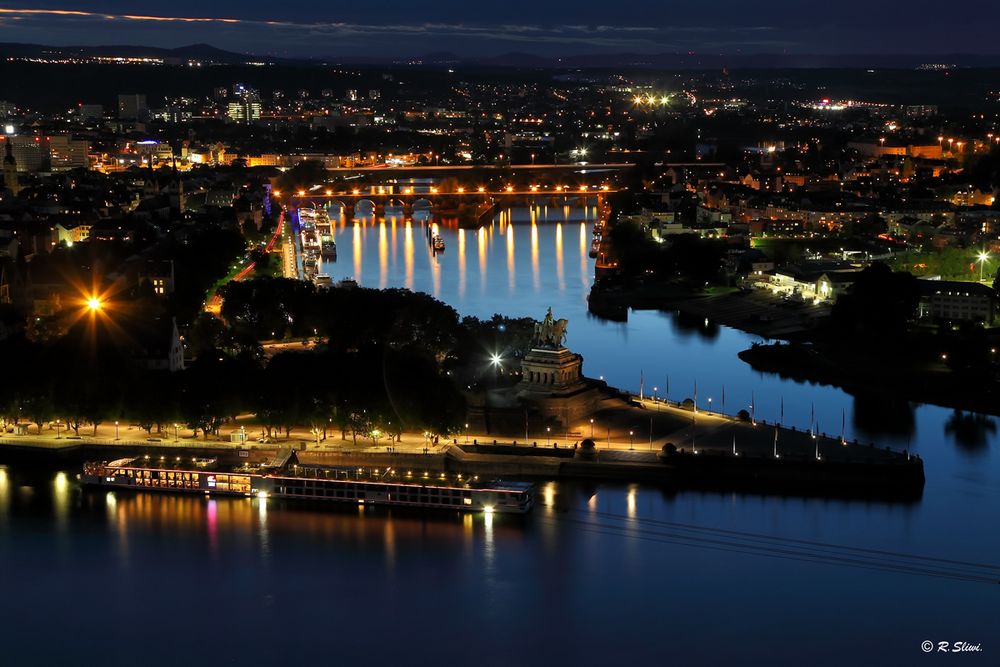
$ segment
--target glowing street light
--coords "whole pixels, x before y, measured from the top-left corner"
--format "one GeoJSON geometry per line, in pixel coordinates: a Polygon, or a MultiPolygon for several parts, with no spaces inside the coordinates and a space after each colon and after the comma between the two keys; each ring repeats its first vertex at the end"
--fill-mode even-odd
{"type": "Polygon", "coordinates": [[[983,276],[985,262],[991,257],[986,251],[981,251],[978,255],[978,260],[980,263],[981,272],[980,270],[980,282],[983,282],[984,278],[984,274],[983,276]]]}
{"type": "Polygon", "coordinates": [[[87,309],[93,313],[101,311],[103,307],[103,303],[100,298],[96,296],[93,296],[87,299],[87,309]]]}

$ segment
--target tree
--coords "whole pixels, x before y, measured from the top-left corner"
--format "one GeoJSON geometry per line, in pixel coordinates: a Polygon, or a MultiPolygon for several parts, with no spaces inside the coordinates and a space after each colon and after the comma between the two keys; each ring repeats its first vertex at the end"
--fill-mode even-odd
{"type": "Polygon", "coordinates": [[[878,341],[890,342],[904,334],[909,323],[915,316],[919,300],[919,289],[915,278],[910,273],[894,272],[884,263],[876,262],[859,273],[851,291],[839,297],[832,311],[832,322],[835,328],[850,338],[871,343],[878,341]]]}

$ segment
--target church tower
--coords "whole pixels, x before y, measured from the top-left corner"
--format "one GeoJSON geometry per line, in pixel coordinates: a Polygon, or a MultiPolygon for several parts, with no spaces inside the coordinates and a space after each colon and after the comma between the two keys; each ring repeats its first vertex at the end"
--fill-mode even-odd
{"type": "Polygon", "coordinates": [[[12,147],[11,140],[8,136],[5,141],[5,156],[3,160],[3,167],[4,185],[15,197],[21,190],[18,180],[17,164],[12,152],[12,147]]]}

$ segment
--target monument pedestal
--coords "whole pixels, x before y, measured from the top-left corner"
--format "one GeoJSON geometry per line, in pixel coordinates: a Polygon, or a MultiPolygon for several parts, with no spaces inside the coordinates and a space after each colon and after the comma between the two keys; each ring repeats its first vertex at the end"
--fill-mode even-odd
{"type": "Polygon", "coordinates": [[[522,379],[519,385],[519,391],[547,393],[560,392],[570,390],[583,383],[582,374],[582,357],[566,348],[562,347],[558,349],[548,349],[532,348],[522,361],[522,379]]]}
{"type": "Polygon", "coordinates": [[[468,413],[469,421],[484,426],[487,433],[523,433],[529,441],[534,433],[549,434],[554,426],[571,443],[576,435],[569,432],[570,426],[579,425],[596,411],[602,399],[606,385],[602,382],[586,379],[582,373],[582,356],[564,347],[568,320],[553,318],[550,307],[543,321],[535,322],[533,345],[521,362],[522,380],[515,386],[481,393],[471,397],[468,413]]]}
{"type": "Polygon", "coordinates": [[[532,348],[522,361],[522,379],[517,388],[517,398],[524,406],[535,414],[535,419],[544,422],[553,422],[565,428],[587,417],[595,411],[600,399],[598,389],[582,376],[582,357],[561,346],[557,348],[532,348]]]}

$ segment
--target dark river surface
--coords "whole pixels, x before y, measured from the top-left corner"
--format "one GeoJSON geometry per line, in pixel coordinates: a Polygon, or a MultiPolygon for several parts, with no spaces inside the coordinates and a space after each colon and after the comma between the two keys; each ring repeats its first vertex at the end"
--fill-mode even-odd
{"type": "Polygon", "coordinates": [[[407,287],[427,292],[470,315],[544,315],[546,307],[569,320],[568,346],[585,356],[584,372],[637,391],[642,371],[646,388],[679,399],[692,395],[696,380],[702,404],[709,396],[732,413],[756,398],[758,418],[777,419],[783,399],[785,422],[807,428],[814,410],[820,430],[838,435],[844,418],[847,437],[910,449],[924,458],[927,481],[922,498],[911,503],[671,490],[644,485],[543,483],[535,511],[527,517],[460,515],[288,505],[276,501],[83,492],[76,484],[77,462],[36,465],[9,458],[0,470],[0,631],[6,664],[457,664],[906,665],[954,662],[1000,665],[1000,468],[995,420],[957,417],[948,409],[908,404],[877,393],[859,400],[834,388],[795,383],[752,371],[735,356],[757,339],[739,331],[656,312],[631,312],[627,324],[605,322],[587,315],[586,295],[594,272],[588,253],[595,210],[552,208],[507,211],[490,227],[477,232],[440,227],[448,249],[436,257],[428,251],[424,222],[373,221],[337,226],[338,261],[323,268],[336,280],[351,276],[367,287],[407,287]],[[983,651],[959,656],[924,655],[922,641],[979,643],[983,651]]]}

